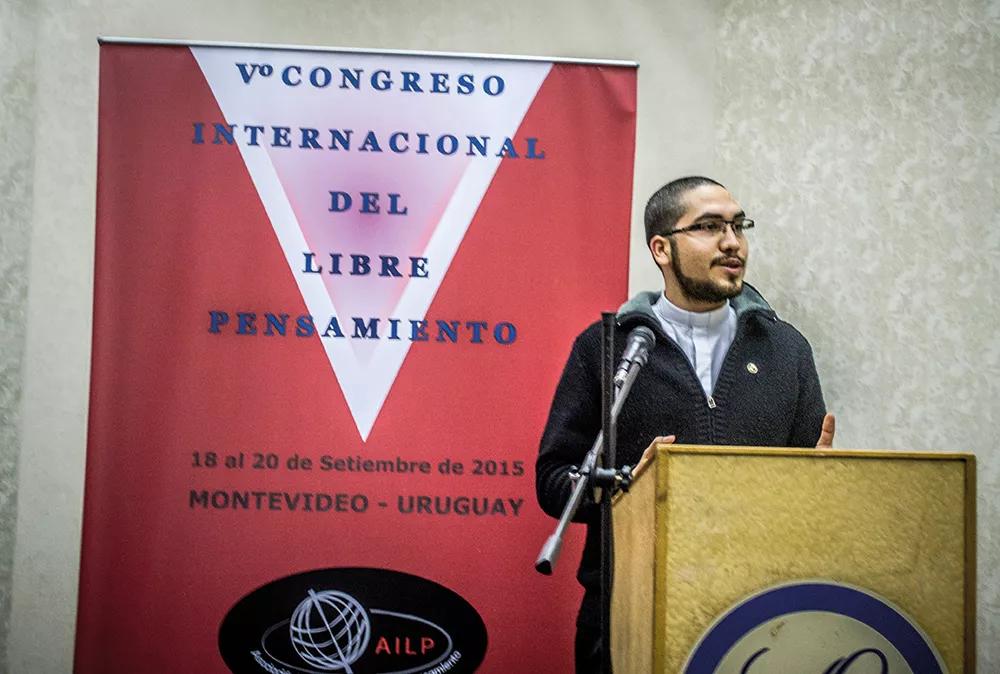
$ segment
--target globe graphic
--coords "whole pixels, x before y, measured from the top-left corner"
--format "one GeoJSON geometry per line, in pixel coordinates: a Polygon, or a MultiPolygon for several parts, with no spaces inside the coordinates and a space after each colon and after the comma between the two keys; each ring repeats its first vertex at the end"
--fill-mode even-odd
{"type": "Polygon", "coordinates": [[[371,634],[370,620],[363,606],[354,598],[346,593],[335,591],[316,592],[310,589],[307,597],[294,610],[289,625],[291,642],[298,656],[308,664],[325,671],[345,671],[352,674],[351,665],[361,656],[369,642],[371,634]]]}

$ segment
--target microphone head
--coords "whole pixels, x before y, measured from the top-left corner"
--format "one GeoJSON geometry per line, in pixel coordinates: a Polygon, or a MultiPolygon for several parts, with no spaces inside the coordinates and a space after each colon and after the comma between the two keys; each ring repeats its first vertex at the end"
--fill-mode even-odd
{"type": "Polygon", "coordinates": [[[645,325],[639,325],[630,332],[629,337],[630,339],[634,338],[642,341],[647,349],[652,347],[656,341],[655,332],[645,325]]]}
{"type": "Polygon", "coordinates": [[[655,333],[648,327],[644,325],[640,325],[633,329],[629,335],[629,339],[635,347],[635,351],[633,359],[640,367],[644,367],[649,357],[649,352],[655,344],[655,333]]]}
{"type": "Polygon", "coordinates": [[[614,384],[616,388],[622,386],[631,370],[643,367],[647,361],[649,352],[656,342],[655,334],[651,328],[645,325],[639,325],[629,332],[621,359],[614,377],[614,384]]]}
{"type": "Polygon", "coordinates": [[[623,328],[631,325],[633,333],[639,327],[645,327],[649,329],[650,335],[655,339],[656,331],[661,329],[661,324],[655,315],[637,312],[626,314],[628,315],[618,317],[618,327],[623,328]],[[624,321],[620,320],[623,318],[627,319],[624,321]]]}

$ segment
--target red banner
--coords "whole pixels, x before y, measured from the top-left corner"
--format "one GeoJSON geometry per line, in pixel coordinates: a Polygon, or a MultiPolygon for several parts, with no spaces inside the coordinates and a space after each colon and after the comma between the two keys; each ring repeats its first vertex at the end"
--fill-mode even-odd
{"type": "Polygon", "coordinates": [[[558,578],[542,578],[531,566],[552,525],[533,499],[533,461],[555,383],[574,334],[625,297],[635,117],[635,71],[629,68],[503,60],[209,47],[104,45],[101,51],[97,235],[92,380],[76,672],[362,672],[570,671],[578,590],[572,577],[581,540],[570,540],[558,578]]]}

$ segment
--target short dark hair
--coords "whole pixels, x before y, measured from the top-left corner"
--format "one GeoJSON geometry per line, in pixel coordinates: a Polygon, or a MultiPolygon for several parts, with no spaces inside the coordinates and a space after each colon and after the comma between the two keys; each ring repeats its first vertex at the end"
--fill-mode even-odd
{"type": "Polygon", "coordinates": [[[644,220],[647,245],[654,236],[662,236],[671,231],[685,212],[687,207],[684,201],[684,195],[689,191],[702,185],[715,185],[725,189],[724,185],[712,179],[702,176],[686,176],[672,181],[663,186],[654,193],[648,201],[645,210],[644,220]]]}

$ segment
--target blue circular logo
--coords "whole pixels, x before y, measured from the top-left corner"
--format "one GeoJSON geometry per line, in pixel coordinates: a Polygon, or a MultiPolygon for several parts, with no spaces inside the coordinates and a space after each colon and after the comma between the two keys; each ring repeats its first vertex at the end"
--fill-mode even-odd
{"type": "Polygon", "coordinates": [[[909,671],[915,674],[948,674],[944,664],[930,640],[916,623],[890,602],[860,588],[828,581],[808,581],[774,586],[747,598],[724,613],[703,635],[691,653],[683,670],[684,674],[764,674],[781,671],[813,672],[817,674],[892,673],[909,671]]]}

